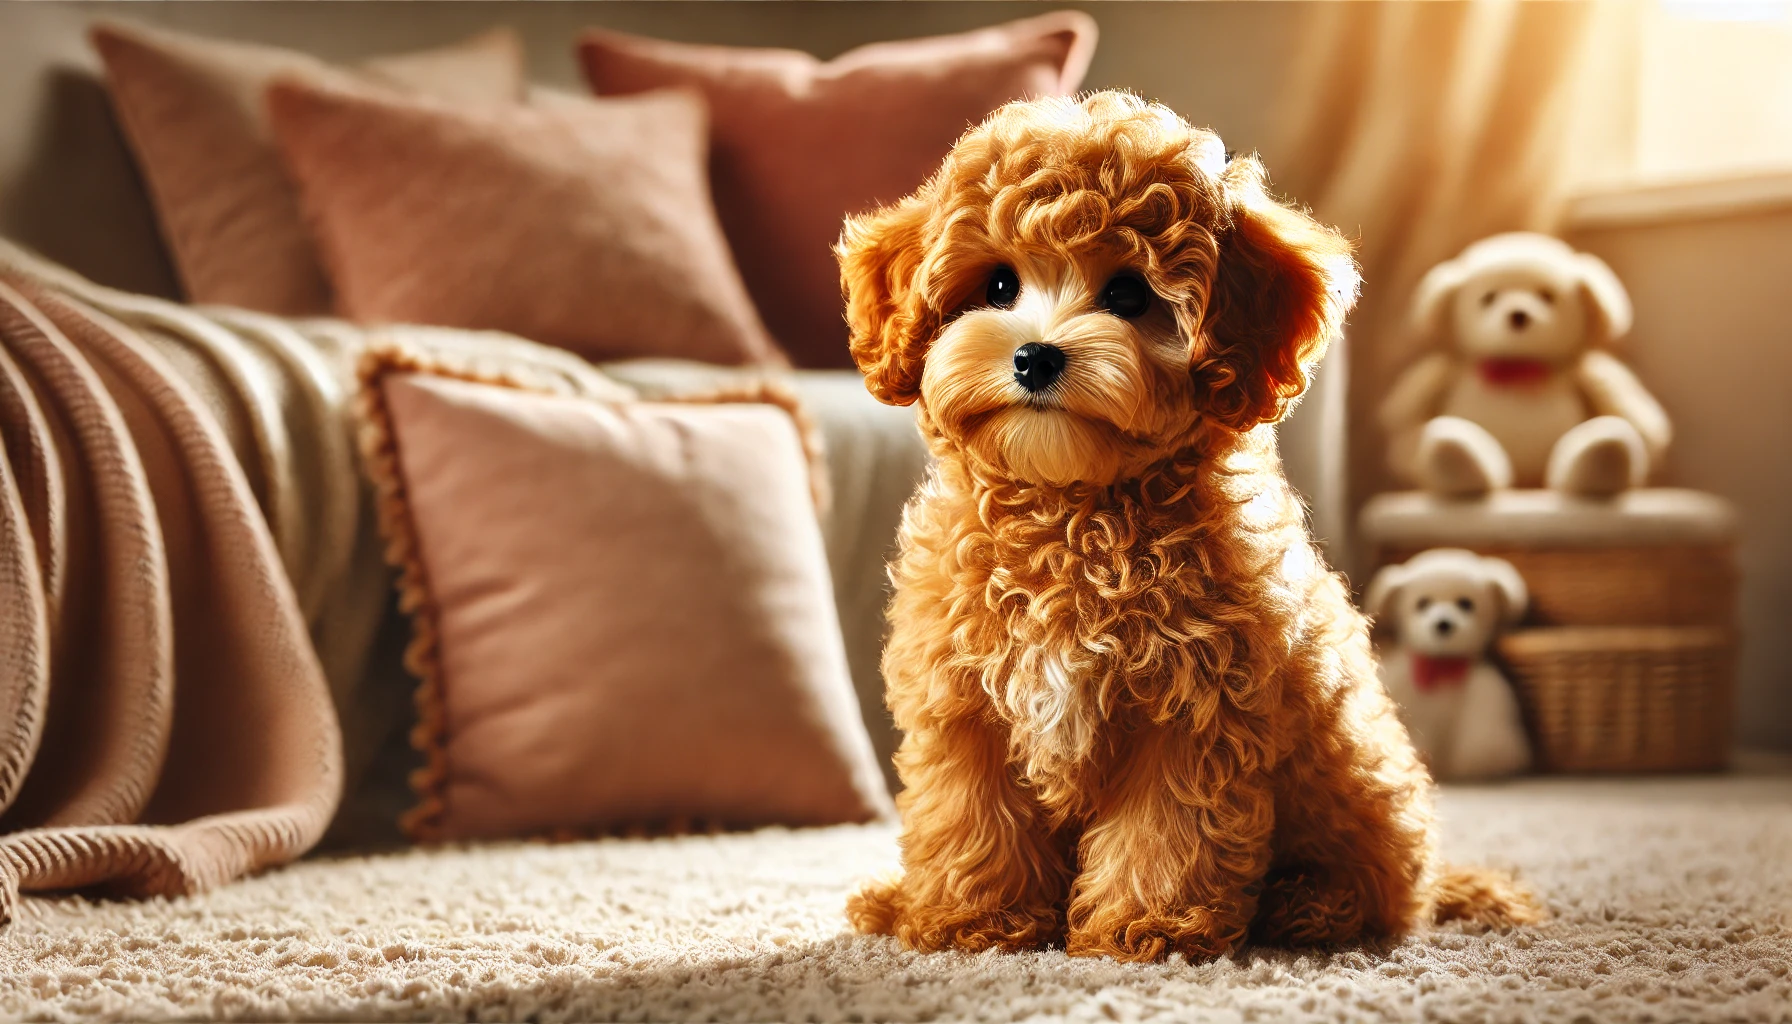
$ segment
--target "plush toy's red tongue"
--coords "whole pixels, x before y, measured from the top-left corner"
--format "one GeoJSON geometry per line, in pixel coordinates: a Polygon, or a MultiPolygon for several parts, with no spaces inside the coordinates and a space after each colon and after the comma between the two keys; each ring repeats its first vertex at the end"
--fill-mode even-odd
{"type": "Polygon", "coordinates": [[[1477,368],[1479,375],[1486,383],[1499,386],[1524,385],[1538,383],[1547,378],[1551,370],[1550,364],[1543,360],[1526,358],[1505,358],[1495,357],[1478,360],[1477,368]]]}
{"type": "Polygon", "coordinates": [[[1429,693],[1447,685],[1460,685],[1466,678],[1472,659],[1460,656],[1432,656],[1415,653],[1411,655],[1413,680],[1416,687],[1421,693],[1429,693]]]}

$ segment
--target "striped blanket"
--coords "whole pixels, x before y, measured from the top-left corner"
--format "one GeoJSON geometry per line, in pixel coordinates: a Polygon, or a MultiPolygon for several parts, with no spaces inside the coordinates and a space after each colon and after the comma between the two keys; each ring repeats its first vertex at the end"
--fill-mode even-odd
{"type": "MultiPolygon", "coordinates": [[[[378,716],[357,714],[371,645],[392,600],[364,476],[358,468],[351,410],[354,364],[371,336],[338,321],[290,322],[236,310],[196,309],[97,286],[5,242],[0,244],[0,924],[12,918],[21,891],[97,886],[122,895],[181,895],[296,857],[322,837],[351,776],[379,747],[378,716]]],[[[504,336],[404,328],[402,343],[560,378],[580,390],[614,395],[619,387],[575,357],[504,336]]]]}

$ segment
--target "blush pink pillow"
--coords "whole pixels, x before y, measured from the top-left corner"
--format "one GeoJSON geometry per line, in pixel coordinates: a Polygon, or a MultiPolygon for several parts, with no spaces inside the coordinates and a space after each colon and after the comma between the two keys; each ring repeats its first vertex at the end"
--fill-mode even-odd
{"type": "Polygon", "coordinates": [[[112,102],[148,185],[156,212],[188,299],[197,303],[231,305],[288,316],[322,315],[331,309],[328,285],[300,216],[297,199],[274,151],[264,113],[263,94],[269,81],[284,73],[359,80],[466,104],[507,104],[522,100],[524,83],[522,45],[510,29],[495,29],[454,46],[369,60],[353,70],[335,68],[305,54],[277,48],[217,40],[119,23],[97,22],[89,35],[103,61],[112,102]]]}
{"type": "Polygon", "coordinates": [[[867,45],[824,63],[802,52],[673,43],[603,30],[587,31],[578,52],[592,89],[602,95],[627,94],[672,86],[697,87],[707,99],[711,116],[711,171],[718,212],[746,284],[772,333],[800,367],[850,367],[838,269],[831,251],[845,216],[907,195],[931,173],[963,132],[1005,102],[1025,97],[1075,92],[1085,73],[1097,38],[1094,21],[1080,12],[1062,11],[958,35],[867,45]]]}
{"type": "Polygon", "coordinates": [[[407,662],[423,677],[417,743],[430,760],[415,780],[420,802],[403,823],[416,839],[442,839],[598,832],[637,827],[805,825],[863,821],[893,812],[850,682],[813,495],[814,457],[790,400],[765,391],[690,403],[605,402],[586,396],[538,393],[432,366],[404,353],[378,350],[362,364],[364,445],[381,497],[382,524],[417,631],[407,662]]]}
{"type": "Polygon", "coordinates": [[[268,109],[279,149],[295,183],[332,280],[339,314],[361,322],[404,322],[507,331],[597,360],[642,356],[678,357],[721,364],[784,362],[752,306],[714,216],[704,165],[706,126],[701,101],[694,93],[673,90],[609,101],[549,93],[527,106],[471,108],[305,79],[280,79],[268,90],[268,109]]]}

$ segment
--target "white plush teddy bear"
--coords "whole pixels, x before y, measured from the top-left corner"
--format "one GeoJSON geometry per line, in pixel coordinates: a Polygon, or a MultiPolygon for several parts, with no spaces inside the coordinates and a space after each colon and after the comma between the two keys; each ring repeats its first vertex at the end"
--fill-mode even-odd
{"type": "Polygon", "coordinates": [[[1437,494],[1469,498],[1509,486],[1546,486],[1580,496],[1605,496],[1642,483],[1669,443],[1671,426],[1659,403],[1608,349],[1631,326],[1631,305],[1623,286],[1603,262],[1545,234],[1511,233],[1486,238],[1428,272],[1415,294],[1411,325],[1419,336],[1442,347],[1408,369],[1388,394],[1379,413],[1391,440],[1390,459],[1397,474],[1437,494]]]}
{"type": "Polygon", "coordinates": [[[1528,591],[1511,563],[1460,549],[1428,549],[1403,564],[1383,568],[1372,581],[1365,600],[1367,614],[1392,625],[1400,644],[1381,658],[1381,677],[1417,749],[1437,778],[1483,778],[1513,774],[1530,766],[1531,752],[1513,688],[1485,654],[1501,625],[1516,622],[1524,613],[1528,591]]]}

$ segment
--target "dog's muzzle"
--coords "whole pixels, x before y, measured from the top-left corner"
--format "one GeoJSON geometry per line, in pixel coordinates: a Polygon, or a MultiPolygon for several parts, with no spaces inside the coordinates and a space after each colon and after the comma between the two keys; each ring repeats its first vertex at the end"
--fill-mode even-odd
{"type": "Polygon", "coordinates": [[[1038,393],[1050,387],[1062,374],[1066,361],[1065,353],[1056,346],[1039,343],[1028,343],[1016,350],[1013,359],[1015,369],[1014,380],[1030,393],[1038,393]]]}

